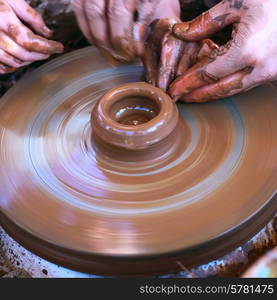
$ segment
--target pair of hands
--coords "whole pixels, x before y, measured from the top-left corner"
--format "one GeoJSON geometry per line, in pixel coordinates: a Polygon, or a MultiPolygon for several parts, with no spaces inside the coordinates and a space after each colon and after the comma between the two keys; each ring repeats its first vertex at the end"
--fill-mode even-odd
{"type": "Polygon", "coordinates": [[[63,47],[60,43],[47,39],[51,36],[51,32],[47,27],[39,14],[34,10],[23,0],[0,0],[0,74],[3,74],[12,72],[17,68],[27,65],[35,61],[47,59],[51,54],[63,52],[63,47]],[[32,31],[24,24],[28,24],[34,31],[32,31]]]}
{"type": "MultiPolygon", "coordinates": [[[[186,102],[204,102],[232,95],[250,89],[267,81],[277,80],[277,63],[275,59],[277,51],[277,22],[275,18],[275,13],[277,6],[276,0],[224,0],[206,12],[190,22],[180,23],[180,0],[73,0],[73,6],[80,26],[87,39],[97,45],[105,55],[121,60],[130,61],[138,56],[142,58],[146,68],[147,80],[165,90],[176,100],[180,99],[186,102]],[[230,24],[233,24],[233,33],[231,41],[220,47],[207,39],[230,24]]],[[[11,72],[16,68],[30,64],[34,61],[46,59],[52,54],[63,52],[62,44],[48,39],[51,35],[51,31],[47,28],[40,15],[22,0],[0,0],[0,74],[11,72]],[[29,25],[34,31],[30,30],[25,24],[29,25]]]]}
{"type": "MultiPolygon", "coordinates": [[[[136,57],[144,54],[144,40],[148,26],[152,21],[158,18],[166,18],[172,15],[179,15],[180,11],[179,0],[82,0],[72,0],[72,6],[75,11],[79,25],[84,34],[89,41],[99,47],[103,54],[111,59],[112,57],[118,60],[130,61],[136,57]],[[134,19],[135,12],[138,16],[134,19]]],[[[63,52],[63,44],[47,39],[51,37],[51,32],[46,26],[40,15],[27,4],[25,0],[0,0],[0,74],[12,72],[17,68],[27,65],[35,61],[47,59],[50,55],[63,52]],[[32,32],[26,25],[33,29],[32,32]]]]}
{"type": "MultiPolygon", "coordinates": [[[[92,43],[96,44],[105,56],[109,58],[110,62],[116,64],[116,60],[130,61],[144,53],[144,40],[147,33],[148,25],[154,20],[158,18],[166,18],[172,15],[179,15],[180,11],[179,0],[76,0],[72,0],[72,6],[75,12],[80,27],[87,39],[92,43]]],[[[20,67],[25,66],[35,61],[47,59],[50,55],[63,52],[63,46],[59,43],[48,39],[51,37],[51,32],[46,26],[40,15],[27,4],[25,0],[0,0],[0,74],[9,73],[20,67]],[[25,24],[34,30],[32,32],[25,24]]]]}
{"type": "Polygon", "coordinates": [[[73,4],[80,27],[88,40],[94,43],[107,55],[121,60],[130,61],[138,55],[142,58],[146,69],[147,81],[167,91],[175,101],[180,99],[185,102],[204,102],[232,95],[250,89],[267,81],[277,80],[277,39],[277,22],[275,16],[277,5],[276,0],[224,0],[206,12],[190,22],[180,23],[179,0],[74,0],[73,4]],[[218,46],[208,39],[231,23],[233,27],[232,39],[226,45],[218,46]]]}

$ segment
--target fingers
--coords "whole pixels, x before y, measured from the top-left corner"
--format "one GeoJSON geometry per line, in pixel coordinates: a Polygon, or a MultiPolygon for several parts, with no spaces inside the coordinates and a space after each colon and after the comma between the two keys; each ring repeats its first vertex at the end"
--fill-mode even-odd
{"type": "Polygon", "coordinates": [[[47,28],[40,15],[34,10],[23,0],[12,1],[11,0],[1,1],[0,5],[0,73],[4,74],[12,72],[17,68],[27,65],[34,61],[47,59],[51,54],[63,52],[63,45],[55,41],[51,41],[47,39],[35,34],[22,23],[19,18],[27,24],[31,25],[36,32],[47,37],[51,35],[51,31],[47,28]]]}
{"type": "Polygon", "coordinates": [[[198,55],[198,60],[199,60],[205,57],[209,57],[213,55],[213,53],[217,53],[216,54],[220,52],[220,47],[215,43],[211,40],[209,39],[205,39],[199,43],[200,49],[198,55]]]}
{"type": "Polygon", "coordinates": [[[200,48],[200,44],[195,42],[187,42],[185,44],[183,52],[182,57],[181,57],[176,70],[176,76],[178,77],[185,73],[187,70],[195,64],[198,58],[198,53],[200,48]]]}
{"type": "Polygon", "coordinates": [[[11,55],[4,51],[5,50],[0,49],[0,62],[7,66],[14,68],[18,68],[24,66],[28,64],[30,64],[30,62],[24,62],[11,55]]]}
{"type": "Polygon", "coordinates": [[[184,49],[184,42],[178,39],[171,35],[171,32],[168,32],[164,37],[162,43],[162,47],[160,60],[160,64],[158,68],[158,75],[157,86],[163,90],[167,91],[169,85],[174,78],[176,69],[182,53],[184,49]]]}
{"type": "Polygon", "coordinates": [[[176,71],[176,77],[178,77],[182,75],[198,61],[204,58],[205,57],[209,57],[213,51],[219,50],[219,46],[209,39],[206,39],[200,42],[186,42],[183,56],[181,58],[176,71]]]}
{"type": "Polygon", "coordinates": [[[17,43],[24,48],[30,51],[46,54],[50,55],[53,54],[58,53],[62,53],[63,51],[63,46],[61,43],[54,41],[48,40],[35,34],[17,20],[11,20],[14,22],[4,26],[6,30],[5,30],[14,40],[17,43]]]}
{"type": "Polygon", "coordinates": [[[228,97],[246,90],[255,85],[251,80],[247,80],[249,77],[249,69],[245,70],[239,71],[224,78],[213,84],[207,85],[198,89],[197,89],[181,98],[182,101],[187,103],[192,102],[202,103],[223,98],[228,97]]]}
{"type": "MultiPolygon", "coordinates": [[[[147,82],[155,86],[156,86],[157,82],[157,73],[159,61],[159,47],[157,42],[155,39],[156,36],[154,34],[150,34],[146,42],[145,50],[142,59],[145,68],[146,80],[147,82]]],[[[153,23],[151,27],[155,26],[153,25],[153,23]]]]}
{"type": "Polygon", "coordinates": [[[140,57],[142,58],[145,52],[145,45],[147,37],[147,26],[143,23],[138,22],[134,24],[133,34],[135,51],[137,53],[138,57],[140,57]]]}
{"type": "Polygon", "coordinates": [[[0,18],[0,29],[10,36],[15,42],[24,48],[30,51],[46,54],[50,54],[59,53],[63,52],[63,48],[62,44],[55,41],[51,41],[37,35],[36,35],[19,21],[18,17],[17,17],[12,9],[3,1],[1,5],[0,18]]]}
{"type": "Polygon", "coordinates": [[[109,38],[109,28],[107,18],[106,16],[107,2],[106,0],[76,0],[73,2],[78,22],[82,31],[90,43],[95,45],[99,50],[104,57],[106,58],[110,65],[115,66],[118,64],[116,58],[120,59],[113,50],[109,38]]]}
{"type": "Polygon", "coordinates": [[[26,61],[30,62],[38,60],[42,60],[46,59],[50,56],[45,54],[29,51],[27,50],[16,43],[9,37],[3,32],[0,31],[0,48],[9,54],[25,62],[26,61]]]}
{"type": "MultiPolygon", "coordinates": [[[[85,13],[84,19],[79,21],[83,24],[84,32],[91,43],[94,42],[98,45],[100,45],[105,48],[110,48],[108,37],[108,30],[106,16],[106,0],[92,0],[86,1],[82,0],[86,4],[80,4],[83,6],[79,7],[80,14],[79,19],[83,18],[83,9],[85,13]],[[88,23],[88,26],[84,25],[86,19],[88,23]]],[[[81,1],[76,2],[75,7],[81,1]]]]}
{"type": "Polygon", "coordinates": [[[161,19],[165,19],[174,18],[180,22],[180,5],[179,0],[157,0],[149,1],[137,0],[137,7],[138,19],[134,26],[134,41],[137,54],[141,57],[144,52],[144,46],[147,36],[147,31],[148,27],[154,20],[161,19]]]}
{"type": "Polygon", "coordinates": [[[202,47],[202,54],[200,53],[203,57],[199,62],[181,76],[175,80],[172,84],[170,88],[170,94],[174,100],[178,100],[182,95],[187,94],[196,89],[211,83],[218,81],[218,80],[236,72],[243,69],[252,64],[247,58],[243,58],[241,52],[238,48],[233,46],[232,42],[228,44],[219,48],[215,45],[210,45],[206,44],[208,51],[202,47]],[[212,46],[213,50],[211,53],[210,51],[212,46]],[[205,51],[207,56],[204,55],[205,51]]]}
{"type": "Polygon", "coordinates": [[[15,71],[15,68],[10,67],[0,63],[0,74],[6,74],[11,73],[15,71]]]}
{"type": "Polygon", "coordinates": [[[209,57],[205,57],[202,59],[197,63],[181,76],[174,80],[169,89],[169,94],[172,98],[175,102],[176,101],[181,98],[182,95],[187,94],[196,89],[207,84],[210,84],[215,82],[219,79],[206,72],[206,67],[209,62],[211,62],[211,59],[209,57]]]}
{"type": "Polygon", "coordinates": [[[221,47],[220,47],[217,53],[216,59],[209,64],[206,68],[206,72],[207,72],[214,75],[213,76],[220,78],[222,78],[226,76],[244,68],[247,66],[252,64],[251,60],[247,57],[243,57],[242,52],[237,49],[237,47],[230,47],[230,49],[227,48],[230,46],[223,46],[221,47]]]}
{"type": "Polygon", "coordinates": [[[133,14],[135,10],[135,0],[120,1],[96,0],[73,0],[72,5],[74,11],[81,30],[87,39],[91,44],[95,44],[111,65],[117,65],[119,60],[129,60],[133,59],[135,52],[132,45],[133,39],[133,14]]]}
{"type": "Polygon", "coordinates": [[[220,3],[191,21],[178,24],[174,25],[173,32],[175,36],[181,39],[189,41],[199,41],[203,39],[207,38],[219,31],[228,25],[238,21],[241,13],[240,9],[233,8],[228,1],[221,1],[220,3]]]}
{"type": "Polygon", "coordinates": [[[163,39],[166,33],[170,31],[170,23],[168,19],[163,19],[159,20],[155,20],[150,26],[150,33],[145,44],[145,50],[144,55],[142,58],[145,67],[146,75],[146,81],[151,84],[157,86],[158,76],[159,72],[158,69],[160,61],[160,56],[162,44],[163,39]]]}
{"type": "Polygon", "coordinates": [[[52,33],[50,29],[46,26],[40,14],[32,8],[23,0],[19,0],[15,1],[11,0],[7,0],[7,1],[14,11],[19,18],[25,22],[32,26],[32,27],[37,33],[41,34],[46,37],[51,37],[52,33]]]}
{"type": "Polygon", "coordinates": [[[71,5],[72,3],[72,8],[75,14],[77,21],[78,24],[82,32],[86,38],[88,42],[93,43],[93,38],[92,38],[90,30],[89,25],[85,11],[84,0],[72,0],[71,5]]]}
{"type": "Polygon", "coordinates": [[[136,6],[136,0],[109,0],[108,12],[108,16],[110,28],[110,35],[111,43],[115,52],[119,54],[124,60],[129,61],[133,59],[136,55],[135,51],[135,47],[133,39],[134,17],[136,6]]]}
{"type": "MultiPolygon", "coordinates": [[[[155,20],[150,26],[150,33],[145,44],[145,51],[144,56],[142,59],[145,67],[146,73],[146,80],[150,83],[156,86],[158,85],[159,77],[161,73],[159,70],[159,67],[169,65],[173,62],[174,65],[174,56],[176,60],[176,54],[170,52],[172,51],[170,44],[175,43],[172,39],[165,38],[166,34],[170,32],[172,27],[176,23],[176,19],[161,19],[159,20],[155,20]],[[163,52],[162,48],[165,44],[166,46],[163,52]],[[169,47],[167,47],[167,43],[169,42],[169,47]],[[160,58],[163,59],[160,64],[160,58]]],[[[167,82],[167,78],[163,81],[167,82]]],[[[165,77],[170,78],[168,77],[165,73],[165,77]]],[[[174,38],[175,42],[178,40],[174,38]]]]}
{"type": "MultiPolygon", "coordinates": [[[[186,43],[177,39],[172,35],[170,30],[176,21],[176,19],[163,19],[161,20],[157,20],[151,24],[152,32],[147,40],[144,59],[144,63],[148,82],[157,86],[165,91],[167,91],[169,85],[176,76],[184,74],[188,69],[196,63],[199,58],[199,49],[201,57],[208,56],[212,51],[220,49],[217,45],[210,40],[206,40],[196,43],[197,42],[186,43]]],[[[181,89],[182,87],[182,81],[181,83],[181,89]]]]}

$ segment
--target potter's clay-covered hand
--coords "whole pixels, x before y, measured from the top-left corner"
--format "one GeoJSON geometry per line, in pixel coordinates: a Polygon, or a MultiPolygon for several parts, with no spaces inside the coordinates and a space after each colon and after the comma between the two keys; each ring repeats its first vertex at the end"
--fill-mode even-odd
{"type": "Polygon", "coordinates": [[[3,74],[11,72],[15,69],[29,64],[34,61],[46,59],[52,54],[56,53],[60,53],[63,51],[63,47],[59,42],[48,40],[51,35],[51,31],[46,26],[40,15],[34,10],[23,0],[0,0],[0,74],[3,74]],[[28,24],[32,30],[27,27],[28,24]]]}
{"type": "Polygon", "coordinates": [[[179,17],[180,11],[179,0],[89,0],[73,0],[72,3],[80,28],[86,37],[91,43],[96,45],[107,58],[110,58],[110,62],[113,62],[111,57],[115,58],[118,60],[129,61],[133,60],[136,56],[141,56],[144,52],[144,41],[147,34],[147,30],[148,26],[153,20],[161,18],[179,17]]]}
{"type": "Polygon", "coordinates": [[[267,81],[272,81],[277,79],[277,45],[276,41],[277,31],[276,13],[277,7],[277,0],[224,0],[209,10],[192,21],[176,25],[173,29],[175,36],[185,41],[196,42],[211,36],[228,25],[233,24],[233,32],[231,41],[212,52],[174,81],[169,90],[170,95],[176,100],[180,99],[186,102],[205,102],[233,95],[240,92],[246,91],[267,81]]]}
{"type": "Polygon", "coordinates": [[[166,19],[162,19],[156,20],[151,24],[150,29],[151,29],[145,44],[145,52],[143,56],[143,62],[145,67],[146,81],[160,88],[165,91],[167,91],[169,84],[177,77],[181,75],[198,61],[201,57],[209,55],[213,50],[219,47],[209,39],[198,42],[189,42],[183,41],[175,37],[172,33],[172,29],[175,24],[180,23],[179,18],[168,18],[166,19]]]}

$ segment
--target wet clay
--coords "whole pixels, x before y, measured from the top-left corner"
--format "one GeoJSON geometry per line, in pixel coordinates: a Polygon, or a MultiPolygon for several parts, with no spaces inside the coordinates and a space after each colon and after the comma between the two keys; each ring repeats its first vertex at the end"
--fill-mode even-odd
{"type": "MultiPolygon", "coordinates": [[[[175,149],[177,132],[181,128],[177,125],[179,118],[178,111],[176,106],[170,97],[161,90],[149,84],[142,82],[135,82],[122,85],[112,89],[103,96],[94,107],[91,118],[92,134],[92,144],[94,149],[99,157],[105,155],[107,159],[116,159],[118,164],[125,161],[136,163],[144,161],[164,159],[168,155],[175,149]]],[[[189,133],[187,139],[190,139],[189,133]]]]}
{"type": "Polygon", "coordinates": [[[221,30],[224,24],[228,25],[239,21],[239,16],[234,14],[228,13],[215,17],[211,16],[209,12],[207,11],[197,17],[191,21],[183,23],[177,24],[174,26],[173,31],[178,38],[190,41],[200,40],[206,38],[207,36],[211,36],[215,33],[221,30]],[[199,34],[201,31],[202,35],[199,34]]]}
{"type": "MultiPolygon", "coordinates": [[[[0,108],[0,224],[19,242],[36,253],[61,265],[87,272],[118,275],[168,273],[221,256],[247,240],[266,224],[276,211],[276,198],[272,197],[276,191],[277,173],[277,118],[277,103],[276,90],[269,85],[232,98],[208,104],[179,104],[179,118],[176,127],[158,143],[175,134],[167,149],[159,147],[161,154],[139,159],[137,154],[124,161],[122,152],[131,150],[119,145],[106,142],[102,130],[96,137],[104,143],[102,149],[106,149],[110,144],[114,152],[103,153],[96,149],[102,144],[94,141],[92,124],[95,120],[92,113],[102,96],[119,85],[138,81],[143,71],[141,66],[127,66],[111,69],[94,48],[86,48],[53,61],[27,76],[3,97],[0,108]]],[[[127,105],[111,104],[108,116],[120,126],[148,126],[163,111],[150,99],[140,94],[135,96],[143,97],[143,106],[147,111],[142,118],[130,118],[129,110],[138,111],[133,105],[137,100],[128,100],[127,105]],[[142,123],[130,125],[126,123],[142,123]]]]}
{"type": "Polygon", "coordinates": [[[94,141],[101,139],[102,148],[98,153],[100,156],[105,151],[109,157],[113,156],[112,146],[115,146],[116,150],[123,157],[118,157],[119,160],[128,160],[128,156],[132,156],[136,163],[136,157],[146,158],[151,156],[158,158],[166,152],[173,145],[172,134],[176,129],[179,117],[177,108],[170,97],[161,90],[149,84],[140,82],[122,85],[111,90],[101,98],[93,110],[91,119],[91,123],[94,139],[93,145],[96,150],[99,143],[94,141]],[[102,149],[105,145],[109,150],[102,149]]]}

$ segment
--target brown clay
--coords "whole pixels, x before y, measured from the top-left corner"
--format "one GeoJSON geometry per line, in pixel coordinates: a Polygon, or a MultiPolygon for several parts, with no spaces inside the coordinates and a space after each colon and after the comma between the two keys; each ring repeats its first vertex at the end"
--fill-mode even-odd
{"type": "Polygon", "coordinates": [[[175,69],[176,69],[182,53],[184,49],[185,43],[172,35],[171,32],[173,25],[177,23],[180,20],[176,18],[165,19],[155,20],[151,25],[151,31],[146,42],[145,51],[143,58],[144,65],[146,69],[146,80],[150,83],[160,88],[165,91],[167,91],[168,86],[175,77],[175,69]]]}
{"type": "Polygon", "coordinates": [[[25,42],[23,43],[23,47],[31,51],[33,51],[48,54],[58,53],[62,53],[64,48],[62,44],[58,42],[50,40],[47,40],[44,38],[34,34],[32,32],[28,32],[27,37],[28,35],[29,42],[25,42]]]}
{"type": "MultiPolygon", "coordinates": [[[[122,275],[171,272],[221,256],[247,240],[266,224],[276,211],[276,206],[277,158],[277,115],[276,90],[269,85],[231,99],[203,105],[179,105],[180,117],[176,128],[167,135],[173,137],[166,152],[161,146],[162,154],[139,160],[137,155],[125,161],[124,143],[116,146],[104,137],[100,129],[99,140],[104,139],[104,150],[111,144],[112,150],[104,154],[97,151],[91,127],[94,121],[91,113],[99,99],[111,89],[123,83],[139,81],[143,69],[137,66],[111,69],[94,48],[87,48],[56,60],[36,71],[9,91],[1,101],[0,112],[0,224],[18,241],[36,253],[61,265],[88,272],[105,274],[122,275]],[[112,154],[117,146],[117,155],[112,154]]],[[[116,105],[107,115],[130,126],[134,119],[117,114],[116,105]]],[[[145,117],[134,120],[140,122],[156,114],[154,104],[145,117]]],[[[134,127],[146,126],[147,122],[134,127]]]]}
{"type": "Polygon", "coordinates": [[[182,97],[181,100],[185,102],[197,102],[201,103],[221,99],[227,96],[230,96],[237,93],[243,89],[243,80],[248,73],[248,71],[241,71],[237,72],[226,77],[222,79],[215,83],[210,84],[201,88],[199,88],[192,92],[182,97]]]}
{"type": "Polygon", "coordinates": [[[169,96],[159,89],[149,84],[141,82],[122,85],[111,90],[103,96],[95,107],[92,114],[91,122],[94,139],[93,142],[94,147],[99,155],[106,153],[107,156],[112,157],[118,152],[117,159],[121,160],[136,161],[140,159],[159,157],[165,154],[173,144],[172,137],[176,128],[179,117],[177,108],[169,96]]]}
{"type": "Polygon", "coordinates": [[[191,21],[177,24],[173,28],[173,32],[175,36],[181,39],[188,41],[199,41],[206,38],[211,36],[229,24],[234,23],[239,20],[239,14],[229,13],[214,17],[210,15],[209,11],[203,13],[191,21]],[[201,31],[201,35],[199,34],[201,31]]]}

